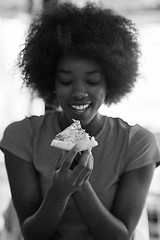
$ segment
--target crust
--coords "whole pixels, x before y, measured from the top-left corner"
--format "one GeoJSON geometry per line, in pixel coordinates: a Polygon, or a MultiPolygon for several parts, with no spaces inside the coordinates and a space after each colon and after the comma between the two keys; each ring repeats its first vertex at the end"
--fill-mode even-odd
{"type": "MultiPolygon", "coordinates": [[[[98,144],[93,137],[92,139],[91,137],[91,141],[89,138],[89,140],[85,139],[84,141],[81,141],[78,143],[79,151],[84,151],[88,149],[90,149],[98,145],[98,144]]],[[[69,150],[67,151],[71,150],[76,143],[76,142],[74,143],[62,141],[59,141],[54,139],[53,141],[52,139],[51,146],[54,147],[59,148],[65,150],[69,150]]]]}
{"type": "Polygon", "coordinates": [[[54,147],[59,148],[65,150],[71,150],[75,144],[78,144],[79,150],[80,151],[84,151],[88,149],[92,149],[94,147],[98,145],[98,144],[94,137],[90,137],[88,133],[86,133],[84,129],[82,129],[81,125],[79,120],[73,120],[73,123],[68,127],[61,132],[57,134],[53,140],[52,139],[51,146],[54,147]]]}

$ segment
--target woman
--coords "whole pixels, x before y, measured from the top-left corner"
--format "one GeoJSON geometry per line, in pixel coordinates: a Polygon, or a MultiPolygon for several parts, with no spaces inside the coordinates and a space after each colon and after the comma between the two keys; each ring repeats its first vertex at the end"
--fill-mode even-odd
{"type": "Polygon", "coordinates": [[[1,148],[5,155],[5,161],[13,200],[18,216],[24,238],[28,240],[39,239],[47,240],[52,239],[81,240],[106,239],[111,240],[117,239],[130,240],[133,235],[144,206],[155,167],[160,162],[160,156],[153,134],[138,125],[131,126],[121,119],[102,116],[98,111],[103,103],[110,105],[118,102],[131,91],[137,79],[139,50],[136,30],[131,21],[110,11],[88,3],[82,9],[70,3],[60,4],[54,9],[51,1],[41,14],[31,25],[24,47],[19,56],[19,64],[25,84],[33,89],[44,99],[50,99],[58,104],[59,108],[40,117],[34,116],[12,124],[6,128],[1,144],[1,148]],[[92,153],[85,151],[81,154],[79,162],[72,171],[70,167],[79,150],[76,144],[70,152],[50,147],[50,143],[56,134],[72,123],[72,119],[80,120],[82,126],[90,135],[95,137],[98,142],[98,146],[92,149],[92,153]]]}

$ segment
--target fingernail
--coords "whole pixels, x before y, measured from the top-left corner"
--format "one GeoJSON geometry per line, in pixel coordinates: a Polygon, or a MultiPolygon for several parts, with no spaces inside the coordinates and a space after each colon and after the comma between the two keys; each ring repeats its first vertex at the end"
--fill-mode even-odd
{"type": "Polygon", "coordinates": [[[75,147],[76,150],[80,150],[80,144],[78,143],[76,143],[74,147],[75,147]]]}
{"type": "Polygon", "coordinates": [[[91,149],[92,151],[91,147],[89,150],[88,148],[88,153],[91,154],[91,149]]]}

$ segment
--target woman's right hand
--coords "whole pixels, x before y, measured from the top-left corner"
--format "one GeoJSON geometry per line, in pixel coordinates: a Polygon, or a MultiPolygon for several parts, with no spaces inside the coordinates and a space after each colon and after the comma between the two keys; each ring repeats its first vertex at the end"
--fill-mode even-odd
{"type": "Polygon", "coordinates": [[[70,196],[73,192],[77,191],[89,178],[92,172],[93,168],[93,156],[90,150],[87,150],[82,153],[79,161],[72,171],[71,169],[71,165],[79,151],[79,149],[77,145],[75,145],[69,152],[67,151],[62,151],[62,152],[56,164],[55,170],[53,176],[53,185],[56,191],[58,197],[66,197],[70,196]]]}

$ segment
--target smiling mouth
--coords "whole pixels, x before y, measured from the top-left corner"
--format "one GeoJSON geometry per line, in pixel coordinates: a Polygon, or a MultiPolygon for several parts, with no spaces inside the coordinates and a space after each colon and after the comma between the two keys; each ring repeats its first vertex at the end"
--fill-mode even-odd
{"type": "Polygon", "coordinates": [[[72,109],[76,110],[77,111],[83,111],[87,110],[90,106],[92,104],[85,104],[83,105],[70,105],[72,109]]]}

